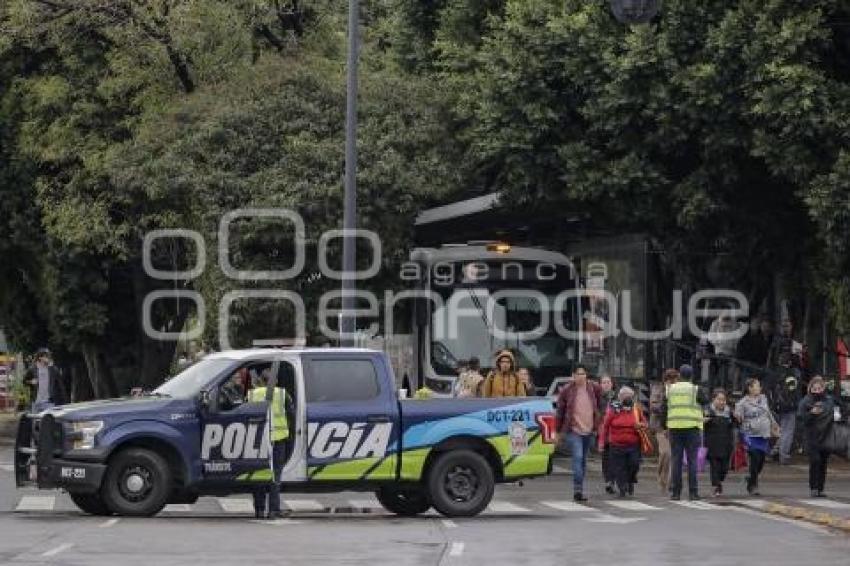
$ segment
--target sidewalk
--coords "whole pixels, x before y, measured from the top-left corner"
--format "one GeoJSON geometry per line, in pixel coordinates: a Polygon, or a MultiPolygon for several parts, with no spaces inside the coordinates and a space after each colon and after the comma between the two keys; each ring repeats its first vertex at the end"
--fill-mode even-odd
{"type": "Polygon", "coordinates": [[[19,417],[19,414],[12,411],[2,411],[0,414],[0,445],[10,445],[14,444],[15,435],[16,435],[19,417]]]}

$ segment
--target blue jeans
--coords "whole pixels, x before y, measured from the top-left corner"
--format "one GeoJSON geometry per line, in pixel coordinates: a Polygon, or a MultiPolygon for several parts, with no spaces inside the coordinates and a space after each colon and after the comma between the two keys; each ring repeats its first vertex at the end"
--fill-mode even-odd
{"type": "Polygon", "coordinates": [[[779,446],[779,457],[781,463],[787,463],[790,461],[796,426],[796,412],[791,412],[787,413],[783,413],[779,415],[779,423],[781,428],[779,446]]]}
{"type": "Polygon", "coordinates": [[[574,489],[574,493],[583,493],[583,487],[586,468],[587,455],[591,445],[592,435],[582,435],[570,432],[565,436],[571,453],[574,489]]]}
{"type": "Polygon", "coordinates": [[[688,466],[688,486],[690,494],[698,494],[698,480],[697,469],[698,453],[701,443],[701,431],[697,428],[690,429],[670,429],[671,459],[671,495],[680,496],[682,490],[683,454],[687,452],[688,466]]]}
{"type": "Polygon", "coordinates": [[[273,442],[272,455],[272,465],[274,473],[274,477],[270,483],[256,488],[253,494],[255,514],[266,515],[266,502],[268,498],[268,514],[281,513],[280,498],[280,477],[285,461],[285,455],[286,441],[273,442]]]}

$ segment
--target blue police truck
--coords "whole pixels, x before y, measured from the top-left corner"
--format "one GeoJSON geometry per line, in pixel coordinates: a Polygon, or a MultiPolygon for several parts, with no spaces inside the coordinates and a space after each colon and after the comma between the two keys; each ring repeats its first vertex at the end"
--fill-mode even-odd
{"type": "Polygon", "coordinates": [[[209,356],[141,397],[97,401],[57,407],[21,418],[16,442],[15,467],[17,485],[65,489],[81,511],[98,515],[151,516],[169,503],[194,503],[199,496],[249,492],[271,482],[268,402],[250,402],[251,377],[264,374],[286,391],[290,435],[286,445],[286,462],[277,480],[286,492],[353,490],[374,492],[385,509],[400,515],[417,515],[433,507],[446,516],[474,516],[486,508],[497,483],[551,474],[554,436],[554,418],[551,401],[538,398],[467,399],[400,399],[388,360],[381,351],[353,349],[262,349],[220,352],[209,356]]]}

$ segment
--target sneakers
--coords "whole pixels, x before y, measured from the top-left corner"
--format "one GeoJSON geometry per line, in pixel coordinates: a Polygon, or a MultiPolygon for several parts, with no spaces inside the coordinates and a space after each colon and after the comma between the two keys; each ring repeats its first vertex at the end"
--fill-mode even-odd
{"type": "Polygon", "coordinates": [[[699,501],[702,499],[701,498],[698,493],[690,493],[689,496],[689,501],[699,501]]]}
{"type": "Polygon", "coordinates": [[[713,492],[713,497],[718,497],[722,495],[722,488],[719,486],[715,486],[713,492]]]}
{"type": "Polygon", "coordinates": [[[281,519],[285,518],[289,516],[289,512],[275,511],[277,512],[270,512],[268,515],[268,519],[281,519]]]}
{"type": "Polygon", "coordinates": [[[605,492],[608,494],[612,495],[615,493],[614,482],[608,482],[606,483],[605,492]]]}
{"type": "Polygon", "coordinates": [[[581,503],[586,502],[589,500],[580,492],[576,492],[574,495],[573,501],[581,503]]]}

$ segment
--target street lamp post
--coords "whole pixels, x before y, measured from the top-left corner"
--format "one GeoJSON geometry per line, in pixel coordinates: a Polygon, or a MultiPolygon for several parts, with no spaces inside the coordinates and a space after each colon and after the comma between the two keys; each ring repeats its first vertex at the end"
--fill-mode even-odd
{"type": "Polygon", "coordinates": [[[356,265],[356,239],[354,234],[357,224],[356,174],[357,170],[357,149],[356,145],[357,125],[357,100],[358,82],[357,75],[359,52],[359,0],[349,0],[347,78],[346,137],[343,226],[344,230],[343,239],[342,315],[340,321],[340,331],[342,335],[340,344],[344,346],[353,344],[353,333],[356,328],[356,322],[354,316],[355,298],[353,294],[356,286],[354,276],[356,265]]]}

